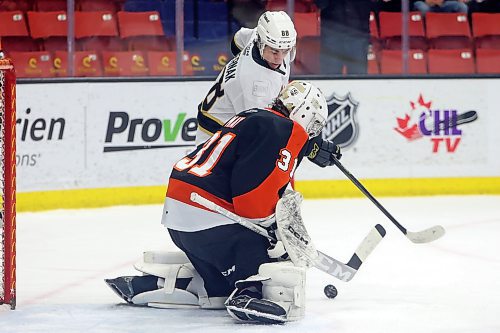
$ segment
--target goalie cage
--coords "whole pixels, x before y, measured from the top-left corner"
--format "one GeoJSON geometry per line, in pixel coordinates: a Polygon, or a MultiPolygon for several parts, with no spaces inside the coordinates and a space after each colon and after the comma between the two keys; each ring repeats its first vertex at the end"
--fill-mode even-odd
{"type": "Polygon", "coordinates": [[[16,157],[15,149],[16,143],[16,133],[15,129],[16,123],[16,87],[14,67],[10,59],[2,58],[0,53],[0,150],[1,156],[0,167],[0,187],[1,191],[0,204],[0,239],[1,243],[0,250],[0,304],[9,304],[11,309],[15,309],[16,289],[16,229],[15,225],[16,213],[16,183],[15,179],[16,157]]]}

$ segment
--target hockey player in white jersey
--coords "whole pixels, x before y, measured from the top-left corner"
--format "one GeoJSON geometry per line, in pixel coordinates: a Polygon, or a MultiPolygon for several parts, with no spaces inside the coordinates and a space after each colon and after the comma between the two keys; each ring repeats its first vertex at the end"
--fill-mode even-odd
{"type": "Polygon", "coordinates": [[[241,111],[257,107],[261,108],[270,106],[281,90],[288,84],[290,73],[290,62],[295,58],[296,32],[293,22],[284,11],[275,12],[269,11],[262,14],[258,21],[257,27],[253,29],[241,28],[234,36],[231,47],[232,52],[235,56],[222,70],[204,99],[199,105],[197,118],[198,124],[196,143],[198,145],[204,142],[220,129],[225,122],[241,111]]]}

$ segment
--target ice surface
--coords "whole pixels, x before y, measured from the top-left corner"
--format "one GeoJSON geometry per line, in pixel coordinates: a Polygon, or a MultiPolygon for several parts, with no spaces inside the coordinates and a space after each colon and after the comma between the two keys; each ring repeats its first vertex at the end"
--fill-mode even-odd
{"type": "Polygon", "coordinates": [[[54,333],[83,332],[87,333],[134,332],[302,332],[370,333],[383,332],[428,332],[479,333],[500,332],[500,244],[500,196],[435,196],[412,198],[379,198],[380,202],[410,231],[418,231],[437,224],[443,225],[448,232],[443,238],[430,244],[413,244],[366,198],[353,199],[305,200],[303,204],[303,217],[317,248],[345,262],[372,226],[379,222],[387,229],[387,235],[350,282],[342,282],[312,268],[308,273],[306,318],[299,322],[270,326],[235,323],[224,311],[196,310],[165,310],[126,306],[105,284],[102,279],[136,273],[131,266],[144,250],[158,250],[175,249],[166,232],[160,224],[161,205],[129,206],[83,210],[62,210],[39,213],[19,213],[17,220],[17,310],[0,309],[0,332],[11,333],[49,332],[54,333]],[[333,283],[340,293],[334,301],[323,296],[323,286],[333,283]]]}

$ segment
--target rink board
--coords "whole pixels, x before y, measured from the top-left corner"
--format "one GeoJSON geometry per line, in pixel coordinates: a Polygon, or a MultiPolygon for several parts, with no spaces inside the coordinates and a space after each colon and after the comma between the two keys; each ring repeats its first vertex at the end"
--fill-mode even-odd
{"type": "MultiPolygon", "coordinates": [[[[194,146],[197,106],[211,85],[211,81],[185,82],[84,82],[18,85],[17,166],[18,206],[18,210],[35,210],[62,207],[87,207],[135,203],[157,203],[163,200],[170,170],[173,164],[194,146]]],[[[314,80],[328,98],[330,117],[325,134],[343,146],[343,165],[378,195],[402,195],[500,193],[500,131],[499,95],[500,81],[495,79],[396,79],[384,80],[314,80]],[[468,123],[440,128],[436,123],[450,121],[469,111],[474,111],[477,119],[468,123]]],[[[337,168],[321,169],[305,161],[296,173],[296,186],[307,197],[355,196],[360,194],[337,168]]]]}

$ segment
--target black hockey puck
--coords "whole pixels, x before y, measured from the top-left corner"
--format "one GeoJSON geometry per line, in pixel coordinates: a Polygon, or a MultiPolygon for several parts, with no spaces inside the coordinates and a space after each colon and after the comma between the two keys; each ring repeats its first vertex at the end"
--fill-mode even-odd
{"type": "Polygon", "coordinates": [[[324,293],[326,296],[327,297],[331,299],[335,298],[337,296],[338,292],[335,286],[330,284],[328,285],[326,285],[324,289],[324,293]]]}

